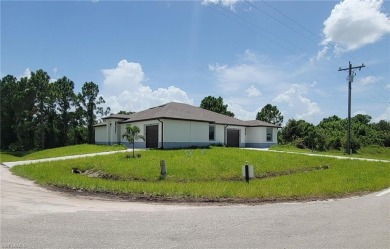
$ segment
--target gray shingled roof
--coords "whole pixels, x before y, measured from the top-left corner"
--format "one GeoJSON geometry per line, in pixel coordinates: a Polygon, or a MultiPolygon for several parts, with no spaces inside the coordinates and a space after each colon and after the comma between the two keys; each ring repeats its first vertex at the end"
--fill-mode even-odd
{"type": "Polygon", "coordinates": [[[103,122],[101,123],[99,123],[92,126],[94,127],[105,126],[108,124],[104,122],[103,122]]]}
{"type": "Polygon", "coordinates": [[[246,126],[257,127],[276,127],[280,128],[281,126],[276,125],[266,122],[258,120],[251,120],[249,121],[242,121],[244,122],[246,126]]]}
{"type": "Polygon", "coordinates": [[[258,126],[275,127],[279,127],[279,126],[268,123],[261,121],[256,120],[250,121],[244,121],[224,115],[207,110],[197,107],[181,103],[172,102],[155,107],[139,112],[129,115],[129,118],[122,122],[126,123],[156,119],[162,118],[169,119],[187,120],[208,122],[212,123],[229,125],[246,126],[258,126]]]}
{"type": "Polygon", "coordinates": [[[112,115],[102,118],[103,120],[106,119],[112,118],[123,119],[125,120],[130,118],[130,115],[126,114],[110,114],[112,115]]]}

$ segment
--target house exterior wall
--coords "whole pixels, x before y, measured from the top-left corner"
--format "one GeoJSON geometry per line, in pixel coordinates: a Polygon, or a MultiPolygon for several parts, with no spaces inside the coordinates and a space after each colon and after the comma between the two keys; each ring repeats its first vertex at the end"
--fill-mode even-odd
{"type": "Polygon", "coordinates": [[[107,139],[107,127],[106,125],[104,126],[99,126],[95,127],[95,144],[101,144],[106,145],[108,140],[107,139]]]}
{"type": "Polygon", "coordinates": [[[272,141],[267,141],[267,127],[247,127],[246,130],[246,142],[245,147],[256,148],[268,148],[273,145],[277,144],[277,128],[272,128],[272,141]]]}
{"type": "MultiPolygon", "coordinates": [[[[121,137],[123,133],[121,130],[121,125],[120,123],[121,119],[107,119],[106,122],[107,123],[106,128],[106,142],[105,144],[109,145],[120,144],[121,137]]],[[[95,135],[97,131],[98,130],[95,130],[95,135]]]]}
{"type": "MultiPolygon", "coordinates": [[[[162,134],[161,127],[161,123],[157,120],[148,120],[150,121],[135,122],[131,123],[127,123],[121,124],[120,129],[121,134],[124,134],[126,131],[126,126],[130,124],[133,126],[138,126],[140,129],[140,135],[143,135],[146,139],[146,126],[151,125],[158,125],[158,133],[159,139],[158,137],[159,145],[159,149],[161,146],[162,134]]],[[[139,139],[135,141],[134,146],[136,148],[146,148],[146,143],[143,139],[139,139]]],[[[128,142],[126,138],[123,138],[121,135],[120,139],[120,143],[128,147],[132,147],[133,145],[128,142]]]]}
{"type": "Polygon", "coordinates": [[[209,146],[209,124],[206,122],[189,121],[179,120],[171,120],[167,119],[163,120],[164,124],[164,148],[184,148],[194,146],[201,147],[205,147],[209,146]]]}
{"type": "MultiPolygon", "coordinates": [[[[277,128],[272,128],[272,141],[267,141],[267,127],[249,127],[215,124],[210,124],[207,122],[192,121],[165,119],[157,120],[151,120],[130,123],[140,128],[140,134],[146,137],[146,127],[149,125],[158,125],[158,148],[185,148],[193,146],[200,147],[206,147],[210,145],[226,145],[227,141],[227,130],[232,129],[239,130],[239,147],[262,148],[267,148],[277,143],[277,128]],[[209,140],[209,125],[215,126],[214,135],[214,140],[209,140]]],[[[127,123],[120,123],[121,119],[106,119],[107,126],[95,126],[95,143],[108,145],[117,144],[122,144],[128,147],[133,146],[121,135],[125,133],[127,123]]],[[[146,148],[146,141],[139,139],[134,142],[134,148],[146,148]]]]}
{"type": "Polygon", "coordinates": [[[215,138],[214,140],[210,140],[209,143],[211,145],[215,144],[216,145],[224,145],[225,143],[225,125],[214,124],[215,129],[215,133],[214,134],[215,138]]]}

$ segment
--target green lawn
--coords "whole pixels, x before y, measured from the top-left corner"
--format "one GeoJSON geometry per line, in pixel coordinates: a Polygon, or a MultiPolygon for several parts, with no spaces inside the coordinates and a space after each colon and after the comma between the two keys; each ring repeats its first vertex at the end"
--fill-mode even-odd
{"type": "Polygon", "coordinates": [[[155,197],[163,198],[213,200],[230,199],[242,201],[249,200],[281,200],[323,198],[331,198],[380,190],[390,187],[390,163],[346,160],[291,154],[284,154],[245,150],[233,148],[212,148],[210,149],[178,150],[149,150],[141,152],[141,158],[126,158],[123,153],[110,155],[14,167],[10,170],[16,174],[35,181],[39,184],[93,192],[110,193],[128,196],[155,197]],[[242,179],[241,168],[245,161],[254,166],[256,178],[247,183],[242,179]],[[168,174],[164,180],[159,180],[160,168],[160,160],[165,160],[168,174]],[[101,177],[91,178],[84,174],[76,174],[70,173],[73,167],[90,173],[94,172],[101,177]]]}
{"type": "Polygon", "coordinates": [[[82,145],[77,145],[50,149],[38,151],[22,152],[0,152],[0,162],[7,162],[38,159],[57,157],[73,155],[87,154],[94,153],[121,150],[126,149],[126,147],[117,145],[111,146],[98,145],[84,144],[80,144],[82,145]]]}

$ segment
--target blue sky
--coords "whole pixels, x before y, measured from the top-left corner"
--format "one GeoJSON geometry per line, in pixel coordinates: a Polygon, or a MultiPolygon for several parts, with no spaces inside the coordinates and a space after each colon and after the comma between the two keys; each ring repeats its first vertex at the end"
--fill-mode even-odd
{"type": "Polygon", "coordinates": [[[1,77],[10,74],[19,78],[39,69],[46,70],[53,80],[66,76],[75,82],[77,93],[85,82],[92,81],[99,85],[100,93],[114,112],[121,110],[138,111],[171,101],[183,102],[199,106],[201,100],[208,95],[221,96],[237,118],[246,120],[255,119],[257,112],[268,103],[277,106],[284,116],[285,122],[289,119],[302,119],[316,124],[324,118],[334,115],[345,118],[347,114],[347,71],[338,72],[339,67],[346,68],[350,60],[353,66],[366,65],[361,71],[356,71],[352,92],[352,113],[369,114],[375,122],[381,119],[390,120],[390,2],[378,0],[310,1],[265,1],[208,0],[200,1],[1,1],[1,77]]]}

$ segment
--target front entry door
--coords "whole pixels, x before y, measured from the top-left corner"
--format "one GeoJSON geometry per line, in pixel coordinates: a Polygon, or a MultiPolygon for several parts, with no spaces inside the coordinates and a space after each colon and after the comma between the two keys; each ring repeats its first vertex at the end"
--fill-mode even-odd
{"type": "Polygon", "coordinates": [[[239,130],[232,129],[228,129],[227,132],[227,147],[239,147],[239,130]]]}
{"type": "Polygon", "coordinates": [[[158,125],[148,125],[150,126],[146,126],[146,148],[158,148],[158,125]]]}

